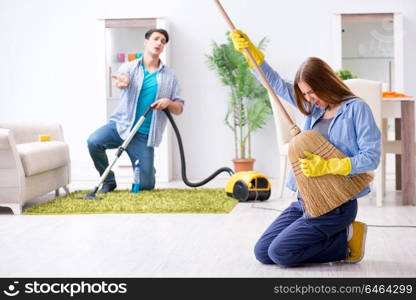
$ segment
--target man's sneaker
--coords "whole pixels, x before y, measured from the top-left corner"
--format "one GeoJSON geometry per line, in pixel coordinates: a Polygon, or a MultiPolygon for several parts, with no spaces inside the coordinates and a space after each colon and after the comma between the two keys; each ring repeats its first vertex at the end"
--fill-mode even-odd
{"type": "Polygon", "coordinates": [[[353,228],[353,233],[352,237],[350,241],[348,241],[348,250],[349,252],[344,262],[347,263],[357,263],[361,261],[363,259],[365,250],[365,244],[367,229],[367,225],[364,223],[358,221],[354,221],[352,224],[353,228]]]}
{"type": "Polygon", "coordinates": [[[116,183],[111,183],[113,184],[104,184],[100,190],[99,193],[103,194],[108,193],[116,189],[117,186],[116,183]]]}

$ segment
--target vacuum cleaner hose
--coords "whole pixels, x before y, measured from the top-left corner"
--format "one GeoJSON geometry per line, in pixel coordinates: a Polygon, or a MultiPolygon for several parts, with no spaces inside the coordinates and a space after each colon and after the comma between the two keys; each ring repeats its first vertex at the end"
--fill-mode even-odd
{"type": "Polygon", "coordinates": [[[179,147],[180,152],[181,166],[181,171],[182,179],[185,184],[190,187],[198,187],[204,185],[223,172],[227,172],[230,176],[234,174],[233,170],[227,167],[220,168],[211,175],[205,179],[199,182],[193,183],[188,180],[186,176],[186,167],[184,151],[181,137],[179,131],[175,122],[168,109],[164,109],[164,111],[172,126],[176,135],[179,147]]]}

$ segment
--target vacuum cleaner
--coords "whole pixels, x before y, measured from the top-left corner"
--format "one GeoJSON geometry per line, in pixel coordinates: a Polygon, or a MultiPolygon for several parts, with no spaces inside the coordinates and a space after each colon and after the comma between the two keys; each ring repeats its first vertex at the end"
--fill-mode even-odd
{"type": "MultiPolygon", "coordinates": [[[[231,176],[226,185],[225,190],[227,195],[236,199],[241,202],[252,200],[264,201],[270,198],[271,191],[271,184],[265,175],[261,173],[252,171],[240,172],[234,173],[234,171],[227,167],[223,167],[217,170],[207,178],[199,182],[193,183],[188,180],[186,174],[186,164],[182,140],[177,126],[168,109],[167,108],[163,110],[170,122],[174,130],[179,145],[181,164],[181,174],[183,182],[190,187],[198,187],[204,185],[223,172],[227,172],[231,176]]],[[[118,159],[125,150],[133,137],[141,126],[149,112],[153,110],[153,105],[150,105],[132,129],[123,143],[118,149],[112,162],[108,166],[101,176],[98,183],[93,190],[83,197],[79,197],[79,199],[84,199],[99,200],[103,198],[96,196],[96,194],[118,159]]]]}

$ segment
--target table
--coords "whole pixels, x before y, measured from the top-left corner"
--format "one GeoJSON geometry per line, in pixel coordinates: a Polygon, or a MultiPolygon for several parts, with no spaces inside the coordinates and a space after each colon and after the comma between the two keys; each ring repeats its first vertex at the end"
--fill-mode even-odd
{"type": "Polygon", "coordinates": [[[415,180],[416,176],[416,158],[415,135],[415,104],[416,98],[382,98],[383,104],[395,103],[400,102],[401,117],[400,134],[402,155],[401,153],[401,178],[402,200],[402,205],[416,205],[416,184],[415,180]]]}

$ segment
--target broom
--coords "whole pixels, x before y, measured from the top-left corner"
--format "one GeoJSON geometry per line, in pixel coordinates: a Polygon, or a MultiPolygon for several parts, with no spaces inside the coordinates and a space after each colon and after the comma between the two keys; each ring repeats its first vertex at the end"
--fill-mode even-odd
{"type": "MultiPolygon", "coordinates": [[[[305,208],[311,217],[318,217],[336,208],[345,203],[369,184],[372,180],[373,176],[367,173],[360,174],[353,176],[327,175],[316,177],[306,177],[301,170],[299,159],[306,158],[304,150],[320,156],[325,159],[334,158],[343,158],[347,156],[338,150],[321,135],[316,132],[311,130],[301,131],[289,116],[264,74],[259,67],[247,47],[244,51],[260,78],[262,83],[276,103],[279,111],[290,126],[289,129],[292,138],[289,144],[288,154],[292,169],[296,179],[298,188],[304,201],[305,208]]],[[[219,0],[214,0],[218,8],[232,31],[237,30],[222,6],[219,0]]]]}

